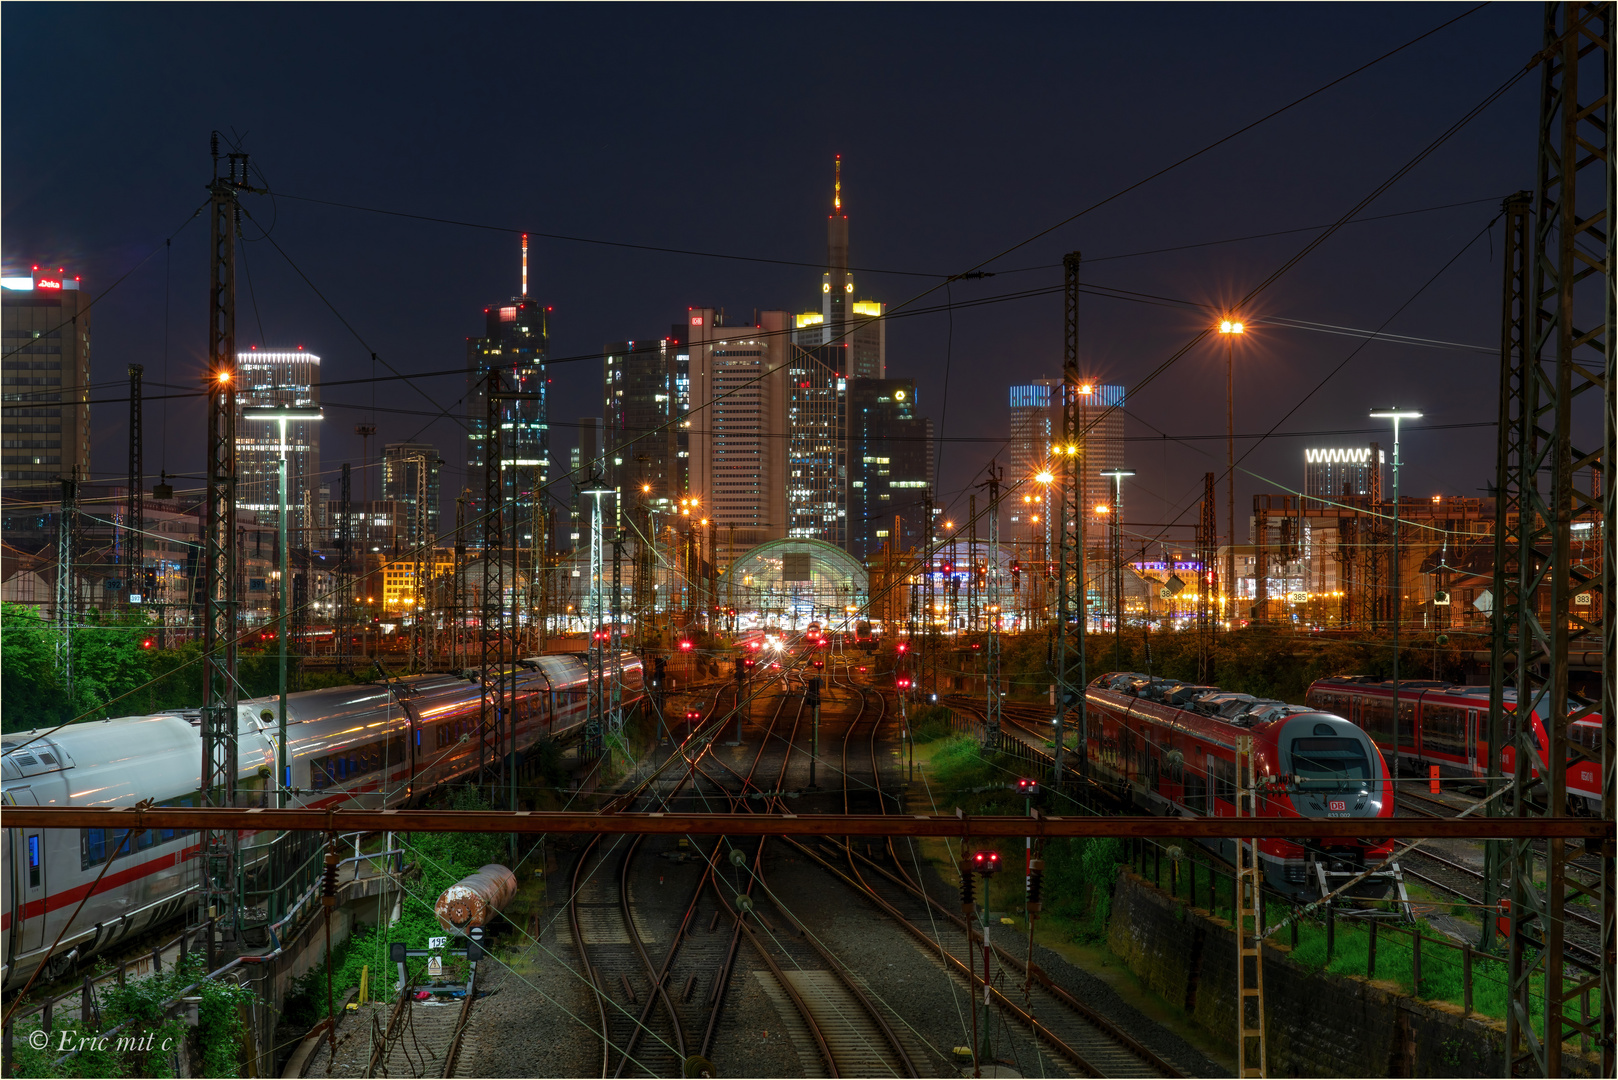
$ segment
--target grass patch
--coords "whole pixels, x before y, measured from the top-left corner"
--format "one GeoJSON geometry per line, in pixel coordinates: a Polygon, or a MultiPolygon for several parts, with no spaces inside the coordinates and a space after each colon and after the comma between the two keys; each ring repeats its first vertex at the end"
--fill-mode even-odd
{"type": "MultiPolygon", "coordinates": [[[[1375,969],[1370,966],[1371,934],[1367,920],[1339,915],[1335,920],[1330,958],[1324,916],[1298,920],[1295,948],[1290,925],[1267,939],[1273,944],[1291,948],[1290,958],[1305,969],[1390,983],[1406,996],[1465,1007],[1465,961],[1462,947],[1425,920],[1380,926],[1377,932],[1375,969]],[[1416,978],[1413,928],[1422,935],[1419,985],[1416,978]]],[[[1474,950],[1472,956],[1473,1012],[1494,1019],[1504,1019],[1508,1003],[1509,970],[1504,958],[1474,950]]],[[[1142,876],[1148,883],[1188,900],[1191,876],[1189,856],[1196,854],[1195,849],[1180,861],[1178,877],[1173,875],[1171,858],[1146,859],[1142,876]]],[[[1232,880],[1222,870],[1217,874],[1212,914],[1228,922],[1234,922],[1232,880]]],[[[1196,858],[1196,894],[1191,906],[1206,909],[1208,905],[1207,874],[1211,871],[1205,856],[1196,858]]],[[[1543,1037],[1543,976],[1536,975],[1530,980],[1535,1033],[1543,1037]]],[[[1294,915],[1294,906],[1283,902],[1266,903],[1266,926],[1273,926],[1294,915]]],[[[1565,1008],[1565,1016],[1578,1020],[1581,1007],[1576,999],[1565,1008]]],[[[1599,1011],[1599,990],[1591,991],[1590,1014],[1599,1011]]]]}

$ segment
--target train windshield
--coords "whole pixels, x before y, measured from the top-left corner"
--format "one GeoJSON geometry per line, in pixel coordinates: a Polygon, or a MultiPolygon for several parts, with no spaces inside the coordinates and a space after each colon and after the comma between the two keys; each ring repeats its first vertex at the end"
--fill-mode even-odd
{"type": "Polygon", "coordinates": [[[1350,737],[1301,737],[1293,740],[1290,749],[1292,768],[1300,788],[1318,790],[1361,790],[1367,787],[1371,778],[1370,762],[1363,744],[1357,739],[1350,737]]]}

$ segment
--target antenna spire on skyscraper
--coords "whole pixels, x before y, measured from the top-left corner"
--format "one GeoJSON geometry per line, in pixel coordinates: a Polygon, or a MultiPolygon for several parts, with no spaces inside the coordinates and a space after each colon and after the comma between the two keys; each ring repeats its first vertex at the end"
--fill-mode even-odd
{"type": "Polygon", "coordinates": [[[835,213],[841,213],[841,181],[840,177],[841,167],[841,157],[838,153],[835,160],[834,208],[835,213]]]}
{"type": "Polygon", "coordinates": [[[523,233],[521,239],[522,262],[521,279],[521,294],[525,299],[528,294],[528,234],[523,233]]]}

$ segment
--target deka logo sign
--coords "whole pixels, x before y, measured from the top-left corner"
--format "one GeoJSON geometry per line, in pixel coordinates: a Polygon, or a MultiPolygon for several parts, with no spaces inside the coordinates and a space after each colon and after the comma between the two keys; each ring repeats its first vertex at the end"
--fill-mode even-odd
{"type": "MultiPolygon", "coordinates": [[[[1367,448],[1329,449],[1305,449],[1306,464],[1326,463],[1365,464],[1369,462],[1371,450],[1367,448]]],[[[1379,463],[1385,461],[1385,455],[1379,451],[1379,463]]]]}

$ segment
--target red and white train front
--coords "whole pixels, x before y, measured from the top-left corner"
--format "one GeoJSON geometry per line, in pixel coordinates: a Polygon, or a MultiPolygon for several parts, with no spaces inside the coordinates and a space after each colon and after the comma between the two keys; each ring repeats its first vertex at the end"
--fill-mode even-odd
{"type": "MultiPolygon", "coordinates": [[[[1087,693],[1090,768],[1096,780],[1151,813],[1227,817],[1237,816],[1236,742],[1239,735],[1252,735],[1258,817],[1376,818],[1393,816],[1390,776],[1381,754],[1364,732],[1346,719],[1327,712],[1133,673],[1113,673],[1094,680],[1087,693]]],[[[1267,882],[1278,891],[1300,898],[1320,896],[1323,890],[1386,859],[1392,843],[1331,839],[1297,841],[1262,839],[1259,844],[1267,882]]],[[[1381,896],[1391,884],[1386,878],[1370,878],[1353,892],[1361,897],[1381,896]]],[[[1206,845],[1234,861],[1234,841],[1209,841],[1206,845]]]]}

